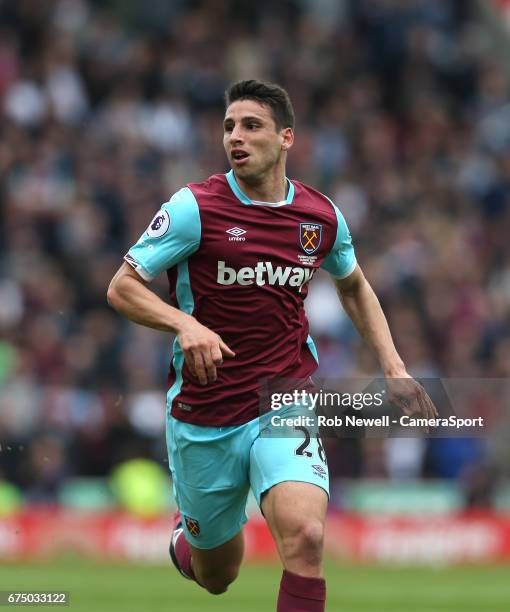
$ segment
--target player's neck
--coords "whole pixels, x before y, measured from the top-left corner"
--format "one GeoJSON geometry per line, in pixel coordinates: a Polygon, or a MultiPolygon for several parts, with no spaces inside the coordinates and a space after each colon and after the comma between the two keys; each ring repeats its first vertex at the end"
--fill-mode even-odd
{"type": "Polygon", "coordinates": [[[259,182],[248,182],[237,176],[235,178],[240,188],[247,197],[255,201],[272,203],[281,202],[285,200],[287,196],[288,184],[284,172],[265,177],[259,182]]]}

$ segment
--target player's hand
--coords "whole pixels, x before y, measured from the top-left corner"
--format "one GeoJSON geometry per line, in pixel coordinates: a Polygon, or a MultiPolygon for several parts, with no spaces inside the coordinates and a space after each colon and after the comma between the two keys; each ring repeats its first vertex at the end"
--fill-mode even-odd
{"type": "Polygon", "coordinates": [[[180,327],[177,334],[178,340],[183,352],[186,363],[193,376],[197,377],[201,385],[217,381],[217,367],[221,365],[224,357],[229,358],[235,357],[235,353],[225,344],[219,335],[201,324],[191,316],[187,315],[180,327]]]}
{"type": "MultiPolygon", "coordinates": [[[[388,394],[388,400],[402,411],[405,415],[410,416],[422,417],[428,419],[437,418],[439,415],[437,410],[429,396],[422,385],[405,372],[397,378],[387,377],[386,382],[388,394]]],[[[423,429],[428,433],[428,426],[423,429]]]]}

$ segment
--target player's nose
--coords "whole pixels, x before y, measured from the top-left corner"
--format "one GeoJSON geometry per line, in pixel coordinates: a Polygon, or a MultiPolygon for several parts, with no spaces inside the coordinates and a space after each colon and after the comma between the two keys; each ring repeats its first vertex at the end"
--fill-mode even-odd
{"type": "Polygon", "coordinates": [[[243,137],[241,128],[239,126],[235,126],[232,130],[230,134],[230,141],[232,144],[236,144],[242,142],[243,142],[243,137]]]}

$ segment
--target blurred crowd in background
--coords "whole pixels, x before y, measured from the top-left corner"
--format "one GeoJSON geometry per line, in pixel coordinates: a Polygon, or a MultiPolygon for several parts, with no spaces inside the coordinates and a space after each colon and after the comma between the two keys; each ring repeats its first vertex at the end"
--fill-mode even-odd
{"type": "MultiPolygon", "coordinates": [[[[399,350],[411,374],[425,377],[510,378],[510,125],[509,80],[486,30],[476,19],[471,2],[444,0],[172,0],[44,0],[2,1],[0,12],[0,477],[17,484],[31,501],[50,501],[68,477],[106,475],[121,461],[138,456],[166,462],[164,427],[166,373],[171,356],[171,337],[126,322],[106,305],[106,288],[129,246],[137,240],[162,202],[183,185],[229,169],[222,148],[223,92],[231,81],[258,77],[277,82],[289,90],[297,117],[296,142],[289,156],[288,175],[326,192],[342,210],[353,236],[358,260],[382,303],[399,350]]],[[[393,440],[328,441],[332,476],[398,478],[461,478],[494,465],[501,475],[510,471],[509,457],[484,440],[393,440]]],[[[314,279],[308,300],[308,313],[321,360],[319,375],[351,377],[376,375],[379,369],[340,307],[326,274],[314,279]]],[[[156,289],[165,295],[165,280],[156,289]]]]}

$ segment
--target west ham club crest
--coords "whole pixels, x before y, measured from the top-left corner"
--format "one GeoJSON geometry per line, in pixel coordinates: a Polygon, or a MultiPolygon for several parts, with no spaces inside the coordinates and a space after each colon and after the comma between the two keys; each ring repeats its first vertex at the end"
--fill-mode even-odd
{"type": "Polygon", "coordinates": [[[306,223],[300,223],[300,244],[306,254],[310,255],[318,250],[321,244],[322,238],[322,224],[306,223]]]}
{"type": "Polygon", "coordinates": [[[185,522],[186,526],[188,530],[192,536],[197,537],[200,535],[200,526],[198,521],[187,516],[183,515],[185,522]]]}

